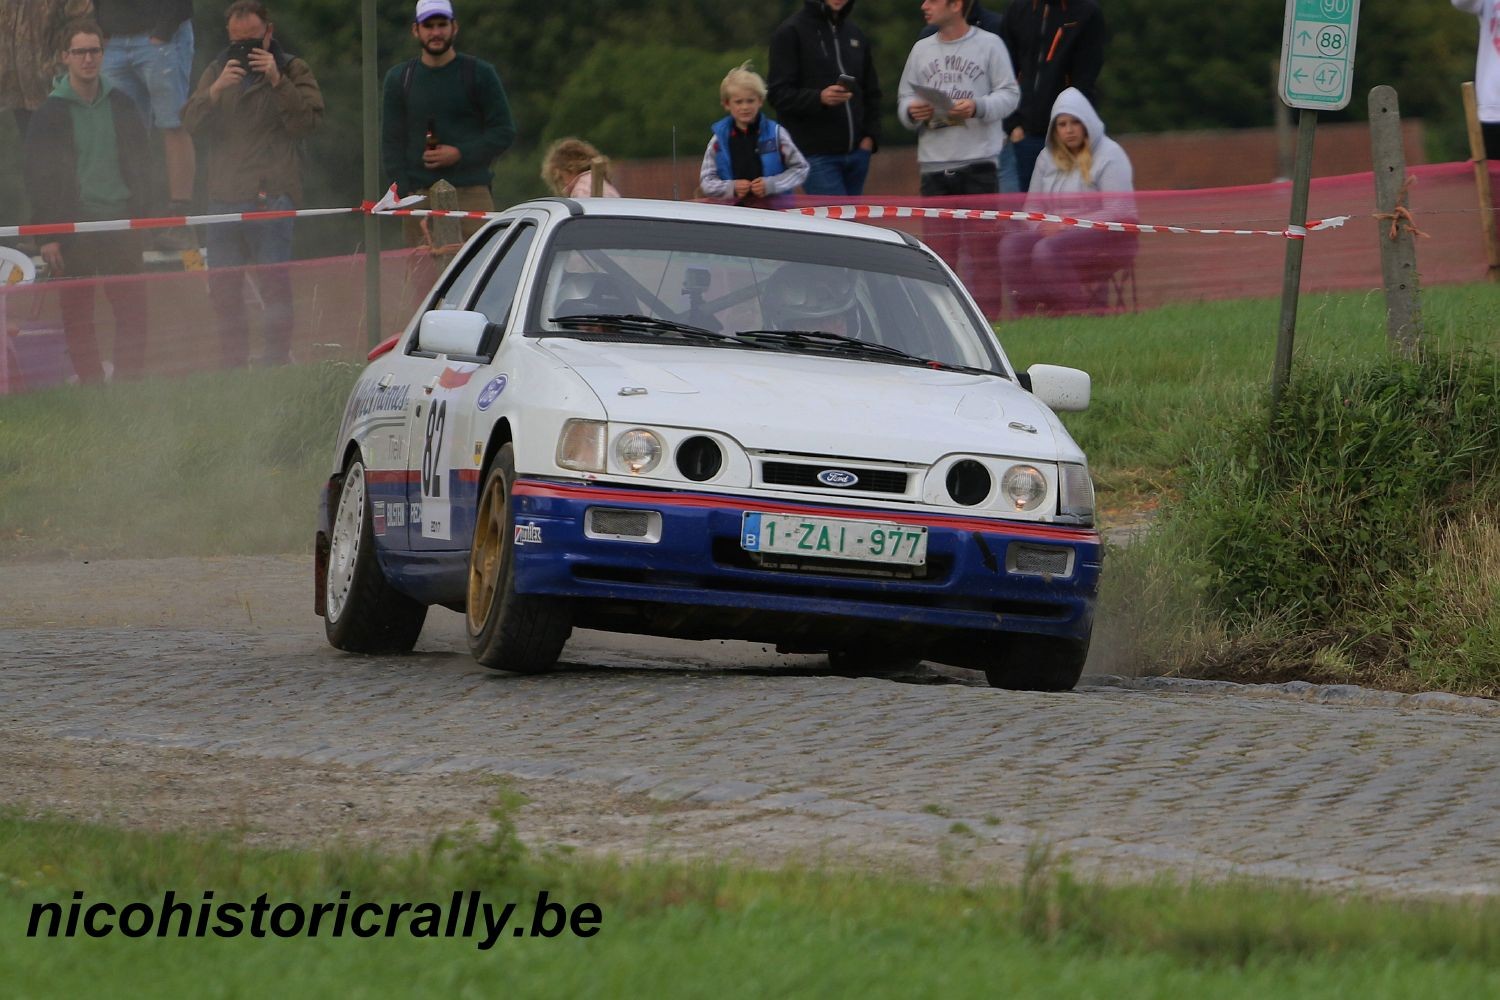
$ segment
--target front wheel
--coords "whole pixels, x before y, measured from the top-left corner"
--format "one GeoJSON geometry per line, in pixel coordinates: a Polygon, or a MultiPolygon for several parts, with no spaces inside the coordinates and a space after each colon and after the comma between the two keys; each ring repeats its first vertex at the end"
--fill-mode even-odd
{"type": "Polygon", "coordinates": [[[533,674],[553,668],[572,629],[566,604],[556,599],[517,594],[514,581],[514,451],[508,443],[499,450],[485,478],[479,501],[470,558],[466,610],[466,622],[471,652],[479,663],[491,669],[533,674]]]}
{"type": "Polygon", "coordinates": [[[372,513],[365,468],[359,459],[353,460],[345,472],[331,529],[326,580],[325,630],[329,643],[340,650],[361,653],[406,653],[414,647],[425,620],[428,608],[394,589],[381,571],[376,552],[372,513]]]}
{"type": "Polygon", "coordinates": [[[1079,640],[1027,634],[1012,635],[1005,646],[1004,663],[984,669],[989,686],[1008,690],[1058,692],[1073,690],[1082,675],[1089,647],[1088,639],[1079,640]]]}

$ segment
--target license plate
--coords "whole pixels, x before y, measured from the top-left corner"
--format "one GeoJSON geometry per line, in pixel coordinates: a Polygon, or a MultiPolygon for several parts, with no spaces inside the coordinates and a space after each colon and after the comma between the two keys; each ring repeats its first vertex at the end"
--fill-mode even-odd
{"type": "Polygon", "coordinates": [[[743,549],[754,552],[798,555],[808,557],[920,566],[925,564],[928,536],[928,527],[887,522],[815,517],[777,513],[745,512],[743,516],[741,544],[743,549]]]}

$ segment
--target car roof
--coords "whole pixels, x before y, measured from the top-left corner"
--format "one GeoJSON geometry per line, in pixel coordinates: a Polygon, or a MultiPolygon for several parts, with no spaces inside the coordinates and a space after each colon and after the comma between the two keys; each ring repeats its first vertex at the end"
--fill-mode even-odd
{"type": "Polygon", "coordinates": [[[577,199],[547,198],[513,206],[517,210],[529,207],[543,207],[553,212],[564,210],[575,216],[654,219],[756,227],[764,229],[832,235],[895,244],[909,243],[908,239],[897,231],[878,226],[818,218],[793,212],[741,207],[721,204],[630,198],[597,198],[577,199]]]}

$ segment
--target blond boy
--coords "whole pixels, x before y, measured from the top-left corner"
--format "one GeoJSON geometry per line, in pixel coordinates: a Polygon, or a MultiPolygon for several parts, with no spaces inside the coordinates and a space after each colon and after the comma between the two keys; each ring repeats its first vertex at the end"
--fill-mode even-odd
{"type": "Polygon", "coordinates": [[[720,100],[728,114],[714,124],[700,170],[700,186],[706,198],[740,203],[791,192],[807,178],[809,166],[787,131],[762,113],[767,90],[763,77],[751,70],[748,62],[728,72],[720,86],[720,100]]]}

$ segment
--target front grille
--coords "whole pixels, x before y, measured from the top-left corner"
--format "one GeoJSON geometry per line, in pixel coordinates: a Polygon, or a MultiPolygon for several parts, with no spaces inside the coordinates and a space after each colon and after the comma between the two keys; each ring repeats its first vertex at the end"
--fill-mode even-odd
{"type": "Polygon", "coordinates": [[[785,462],[769,461],[762,464],[762,479],[765,484],[841,492],[847,490],[896,494],[903,494],[907,492],[909,476],[904,472],[853,467],[830,463],[826,465],[807,465],[785,462]],[[850,487],[833,487],[820,482],[817,477],[820,472],[835,469],[849,472],[858,477],[858,482],[850,487]]]}

